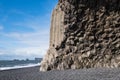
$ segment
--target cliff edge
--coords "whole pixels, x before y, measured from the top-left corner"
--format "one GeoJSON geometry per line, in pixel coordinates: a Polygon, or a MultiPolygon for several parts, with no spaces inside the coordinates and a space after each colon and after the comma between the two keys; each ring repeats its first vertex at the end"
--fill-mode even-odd
{"type": "Polygon", "coordinates": [[[70,69],[92,68],[103,67],[111,68],[115,68],[120,67],[120,0],[59,0],[58,4],[54,10],[53,10],[51,23],[50,36],[50,44],[49,49],[42,62],[41,63],[40,71],[45,71],[57,69],[59,70],[70,69]]]}

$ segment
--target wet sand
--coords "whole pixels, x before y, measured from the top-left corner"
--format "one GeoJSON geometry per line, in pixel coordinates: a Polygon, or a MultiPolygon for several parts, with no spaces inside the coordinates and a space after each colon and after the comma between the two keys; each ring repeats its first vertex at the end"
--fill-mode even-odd
{"type": "Polygon", "coordinates": [[[56,70],[45,72],[39,72],[39,66],[36,67],[26,68],[19,69],[9,70],[0,71],[0,80],[120,80],[120,69],[109,69],[103,68],[99,69],[101,68],[97,69],[90,69],[74,70],[70,70],[60,71],[56,70]]]}

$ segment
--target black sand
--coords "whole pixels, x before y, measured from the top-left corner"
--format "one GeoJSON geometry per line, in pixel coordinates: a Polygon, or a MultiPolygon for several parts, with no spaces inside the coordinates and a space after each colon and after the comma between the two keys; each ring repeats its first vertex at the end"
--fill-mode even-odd
{"type": "Polygon", "coordinates": [[[31,68],[18,69],[10,70],[0,71],[0,80],[120,80],[120,69],[104,69],[106,68],[102,69],[89,69],[85,70],[87,69],[77,70],[73,70],[57,71],[41,72],[39,72],[39,67],[33,67],[31,68]]]}

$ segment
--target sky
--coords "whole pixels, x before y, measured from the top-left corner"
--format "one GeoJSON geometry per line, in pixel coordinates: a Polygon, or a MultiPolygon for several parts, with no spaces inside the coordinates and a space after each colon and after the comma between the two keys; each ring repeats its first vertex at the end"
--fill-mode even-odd
{"type": "Polygon", "coordinates": [[[49,41],[50,23],[52,11],[56,5],[57,4],[57,0],[0,0],[0,60],[18,59],[27,59],[25,58],[33,59],[36,57],[42,58],[46,53],[48,49],[49,45],[49,41]]]}

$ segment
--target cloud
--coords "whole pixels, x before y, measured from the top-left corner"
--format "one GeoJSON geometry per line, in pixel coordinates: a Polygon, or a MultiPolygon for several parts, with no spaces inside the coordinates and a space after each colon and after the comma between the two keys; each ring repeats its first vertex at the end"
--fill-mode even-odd
{"type": "Polygon", "coordinates": [[[0,55],[3,55],[9,53],[7,52],[11,52],[10,51],[6,49],[1,49],[0,47],[0,55]]]}
{"type": "Polygon", "coordinates": [[[20,59],[23,58],[29,58],[42,57],[44,56],[47,50],[47,48],[45,47],[41,49],[41,47],[27,47],[23,48],[18,48],[10,49],[0,50],[0,58],[8,56],[10,57],[11,56],[12,57],[13,55],[13,59],[16,58],[20,59]],[[14,56],[15,56],[15,57],[14,58],[14,56]]]}
{"type": "Polygon", "coordinates": [[[46,54],[49,44],[49,29],[45,29],[47,28],[43,29],[37,29],[36,31],[32,32],[27,32],[23,33],[19,32],[15,32],[3,33],[5,32],[0,33],[0,36],[2,36],[8,39],[10,39],[10,41],[7,41],[3,39],[4,40],[0,40],[0,44],[1,43],[4,45],[9,45],[5,47],[7,48],[7,49],[0,52],[0,55],[1,53],[3,57],[8,55],[9,56],[14,55],[15,59],[16,57],[23,58],[27,58],[38,57],[42,57],[46,54]],[[21,46],[22,44],[22,48],[21,46]]]}
{"type": "Polygon", "coordinates": [[[26,44],[36,45],[45,44],[47,43],[48,45],[49,37],[49,31],[47,30],[41,30],[40,32],[36,32],[22,33],[15,32],[7,33],[2,33],[3,36],[14,39],[18,42],[26,44]]]}
{"type": "MultiPolygon", "coordinates": [[[[26,12],[17,11],[13,11],[14,13],[19,14],[25,16],[23,21],[15,22],[11,22],[11,26],[16,26],[13,28],[18,27],[28,27],[32,29],[33,29],[33,31],[25,32],[24,33],[20,32],[0,32],[0,38],[1,38],[2,35],[5,39],[0,39],[0,43],[1,45],[1,42],[3,46],[6,45],[6,49],[4,49],[0,51],[0,56],[1,54],[0,58],[7,56],[11,56],[12,58],[12,55],[15,59],[16,57],[21,58],[26,58],[39,57],[43,57],[46,53],[49,46],[49,30],[50,22],[49,17],[50,19],[50,14],[46,14],[43,16],[32,16],[28,14],[24,13],[26,12]]],[[[1,26],[1,30],[3,29],[1,26]]]]}
{"type": "Polygon", "coordinates": [[[25,48],[16,48],[14,51],[15,54],[18,55],[25,54],[22,56],[39,56],[39,57],[44,55],[44,52],[42,51],[46,50],[46,48],[42,48],[45,50],[43,50],[39,47],[29,47],[25,48]]]}
{"type": "Polygon", "coordinates": [[[0,55],[4,54],[4,51],[2,50],[0,50],[0,55]]]}
{"type": "MultiPolygon", "coordinates": [[[[14,55],[13,54],[17,56],[26,57],[26,58],[29,57],[33,57],[31,56],[35,57],[35,56],[39,57],[43,57],[47,51],[49,44],[49,32],[46,30],[41,30],[40,32],[36,32],[22,33],[15,32],[7,33],[2,33],[1,35],[7,38],[11,39],[13,40],[8,43],[7,41],[7,44],[10,44],[12,47],[10,50],[9,47],[5,50],[5,49],[1,51],[0,50],[0,54],[5,54],[10,55],[10,54],[14,55]],[[22,46],[22,47],[20,46],[21,44],[22,46]],[[13,47],[14,46],[16,47],[13,47]]],[[[4,45],[6,45],[6,41],[0,41],[0,43],[4,43],[4,45]]]]}

